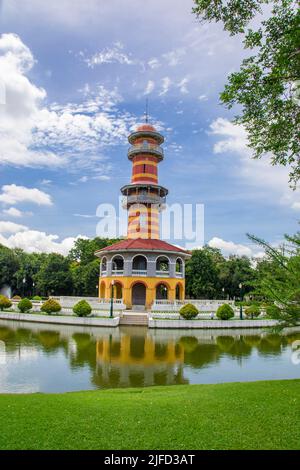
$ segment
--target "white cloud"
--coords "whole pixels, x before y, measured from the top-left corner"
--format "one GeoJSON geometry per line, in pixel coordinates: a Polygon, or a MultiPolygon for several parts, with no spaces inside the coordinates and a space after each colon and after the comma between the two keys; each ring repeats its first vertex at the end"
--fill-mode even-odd
{"type": "MultiPolygon", "coordinates": [[[[78,103],[59,104],[55,103],[45,106],[46,91],[34,85],[28,78],[26,74],[31,70],[35,62],[32,53],[19,37],[13,34],[3,34],[0,38],[0,78],[6,93],[6,104],[0,107],[0,164],[9,164],[15,166],[47,166],[52,167],[63,166],[73,172],[85,168],[94,170],[104,158],[101,154],[100,149],[106,146],[117,145],[121,142],[126,142],[130,127],[136,123],[136,118],[125,111],[119,112],[117,105],[123,100],[117,89],[107,90],[101,85],[92,90],[89,86],[85,86],[80,97],[82,101],[78,103]],[[72,159],[72,165],[69,164],[72,159]]],[[[121,45],[117,43],[115,47],[120,51],[121,45]]],[[[102,174],[105,169],[101,168],[102,174]]]]}
{"type": "Polygon", "coordinates": [[[199,96],[198,99],[200,101],[206,101],[208,99],[207,96],[208,95],[203,94],[199,96]]]}
{"type": "Polygon", "coordinates": [[[27,230],[27,227],[23,225],[8,221],[0,221],[0,233],[16,233],[20,231],[27,230]]]}
{"type": "Polygon", "coordinates": [[[4,214],[12,217],[16,217],[17,218],[22,217],[23,213],[18,209],[14,207],[11,207],[8,209],[3,210],[3,212],[4,214]]]}
{"type": "Polygon", "coordinates": [[[177,85],[180,90],[180,91],[182,94],[186,94],[190,92],[188,91],[187,86],[188,81],[189,83],[189,78],[185,77],[185,78],[181,80],[178,84],[179,85],[177,85]]]}
{"type": "Polygon", "coordinates": [[[174,66],[178,65],[181,61],[181,60],[186,53],[186,49],[183,47],[181,47],[174,50],[164,54],[163,55],[162,57],[167,61],[168,65],[173,66],[174,66]]]}
{"type": "Polygon", "coordinates": [[[80,238],[88,238],[80,235],[76,237],[68,237],[60,241],[58,235],[47,234],[44,232],[33,230],[25,230],[23,231],[19,231],[6,238],[0,234],[0,243],[10,248],[19,248],[30,253],[36,252],[53,253],[51,252],[59,253],[63,255],[67,255],[77,239],[80,238]]]}
{"type": "Polygon", "coordinates": [[[158,94],[161,96],[166,95],[169,90],[170,87],[172,83],[171,79],[168,77],[164,77],[162,80],[162,88],[160,93],[158,94]]]}
{"type": "Polygon", "coordinates": [[[124,46],[120,42],[113,44],[113,47],[108,47],[99,52],[95,53],[94,55],[89,58],[85,59],[85,61],[88,65],[88,66],[92,68],[98,65],[108,63],[112,63],[116,62],[122,64],[131,65],[137,63],[130,56],[123,52],[124,46]]]}
{"type": "Polygon", "coordinates": [[[153,80],[149,80],[146,86],[144,93],[146,95],[151,94],[155,87],[155,84],[153,80]]]}
{"type": "Polygon", "coordinates": [[[32,54],[28,47],[24,44],[18,36],[13,34],[2,34],[0,37],[0,82],[5,92],[5,104],[0,106],[0,164],[12,164],[16,166],[49,166],[62,164],[62,159],[58,157],[52,152],[33,150],[33,129],[39,113],[39,106],[46,96],[46,91],[36,86],[30,82],[26,75],[30,71],[34,64],[34,59],[32,54]]]}
{"type": "Polygon", "coordinates": [[[161,64],[160,63],[158,59],[156,58],[151,58],[148,62],[148,66],[152,69],[154,69],[159,68],[161,64]]]}
{"type": "Polygon", "coordinates": [[[48,206],[53,204],[50,195],[36,188],[29,188],[22,186],[18,186],[14,184],[6,185],[2,186],[2,192],[0,195],[0,202],[7,204],[15,204],[25,202],[29,202],[40,205],[48,205],[48,206]]]}
{"type": "Polygon", "coordinates": [[[208,243],[209,247],[216,248],[221,250],[223,254],[227,255],[231,255],[246,256],[251,257],[253,254],[252,250],[248,246],[241,244],[237,244],[231,241],[226,241],[222,239],[217,237],[213,237],[208,243]]]}
{"type": "Polygon", "coordinates": [[[244,185],[259,189],[258,197],[271,199],[273,203],[290,207],[295,210],[300,210],[300,196],[298,187],[294,192],[289,187],[289,168],[281,166],[272,166],[270,156],[266,155],[260,159],[252,159],[252,151],[248,144],[247,134],[245,130],[242,126],[236,125],[224,118],[218,118],[210,124],[211,134],[221,138],[214,145],[214,153],[219,154],[232,154],[238,157],[238,161],[234,159],[230,168],[232,175],[241,180],[242,178],[244,185]]]}

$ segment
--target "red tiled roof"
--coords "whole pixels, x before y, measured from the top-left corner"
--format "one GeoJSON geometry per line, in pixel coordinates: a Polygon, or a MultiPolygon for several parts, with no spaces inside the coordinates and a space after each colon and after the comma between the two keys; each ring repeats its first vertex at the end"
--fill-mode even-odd
{"type": "Polygon", "coordinates": [[[186,250],[170,244],[162,240],[156,239],[146,239],[139,238],[135,239],[126,239],[96,251],[96,253],[110,251],[135,250],[143,250],[162,251],[166,251],[182,253],[189,254],[186,250]]]}

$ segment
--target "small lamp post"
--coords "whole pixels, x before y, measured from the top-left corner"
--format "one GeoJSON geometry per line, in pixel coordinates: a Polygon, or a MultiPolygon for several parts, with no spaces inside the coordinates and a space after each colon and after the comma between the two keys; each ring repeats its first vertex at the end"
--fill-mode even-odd
{"type": "Polygon", "coordinates": [[[25,289],[26,277],[24,277],[22,281],[23,287],[23,298],[25,295],[25,289]]]}
{"type": "Polygon", "coordinates": [[[222,294],[224,300],[225,298],[225,289],[226,288],[222,287],[222,294]]]}
{"type": "Polygon", "coordinates": [[[115,282],[116,281],[112,280],[111,285],[111,296],[110,311],[110,318],[113,318],[113,292],[114,292],[113,290],[115,282]]]}
{"type": "Polygon", "coordinates": [[[240,320],[243,320],[243,314],[242,301],[243,299],[242,294],[242,290],[243,286],[241,282],[239,285],[240,293],[240,303],[241,301],[240,306],[240,320]]]}
{"type": "Polygon", "coordinates": [[[35,289],[35,284],[33,281],[32,286],[32,293],[34,297],[35,289]]]}
{"type": "Polygon", "coordinates": [[[98,290],[99,286],[97,285],[95,286],[96,290],[96,295],[98,298],[98,290]]]}

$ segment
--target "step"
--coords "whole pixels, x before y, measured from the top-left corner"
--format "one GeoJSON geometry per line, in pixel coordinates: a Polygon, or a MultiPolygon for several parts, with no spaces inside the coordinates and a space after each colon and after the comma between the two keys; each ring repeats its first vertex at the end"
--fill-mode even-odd
{"type": "Polygon", "coordinates": [[[123,314],[120,318],[120,325],[146,325],[147,327],[148,323],[148,315],[144,314],[145,315],[138,313],[123,313],[123,314]]]}

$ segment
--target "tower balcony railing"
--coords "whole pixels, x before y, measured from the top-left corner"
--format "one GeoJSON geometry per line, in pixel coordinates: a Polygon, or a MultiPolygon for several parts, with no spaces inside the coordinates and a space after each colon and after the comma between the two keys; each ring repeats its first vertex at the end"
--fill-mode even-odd
{"type": "Polygon", "coordinates": [[[144,144],[139,144],[131,146],[128,150],[128,156],[129,156],[140,153],[149,153],[153,154],[158,155],[161,157],[165,156],[164,155],[164,151],[160,146],[153,144],[146,144],[142,143],[144,144]]]}
{"type": "Polygon", "coordinates": [[[169,277],[169,269],[168,271],[162,270],[156,270],[156,276],[163,277],[169,277]]]}
{"type": "Polygon", "coordinates": [[[122,205],[125,209],[126,208],[128,204],[136,203],[149,204],[157,204],[159,205],[166,204],[166,197],[164,196],[145,194],[136,194],[134,195],[124,196],[122,199],[122,205]]]}
{"type": "Polygon", "coordinates": [[[124,269],[113,269],[112,271],[112,275],[115,276],[122,276],[124,273],[124,269]]]}
{"type": "Polygon", "coordinates": [[[107,276],[107,270],[101,270],[100,274],[102,278],[103,277],[107,276]]]}
{"type": "Polygon", "coordinates": [[[175,275],[176,278],[183,278],[183,273],[181,272],[176,272],[175,275]]]}
{"type": "Polygon", "coordinates": [[[132,276],[147,276],[147,270],[136,269],[132,269],[132,276]]]}

